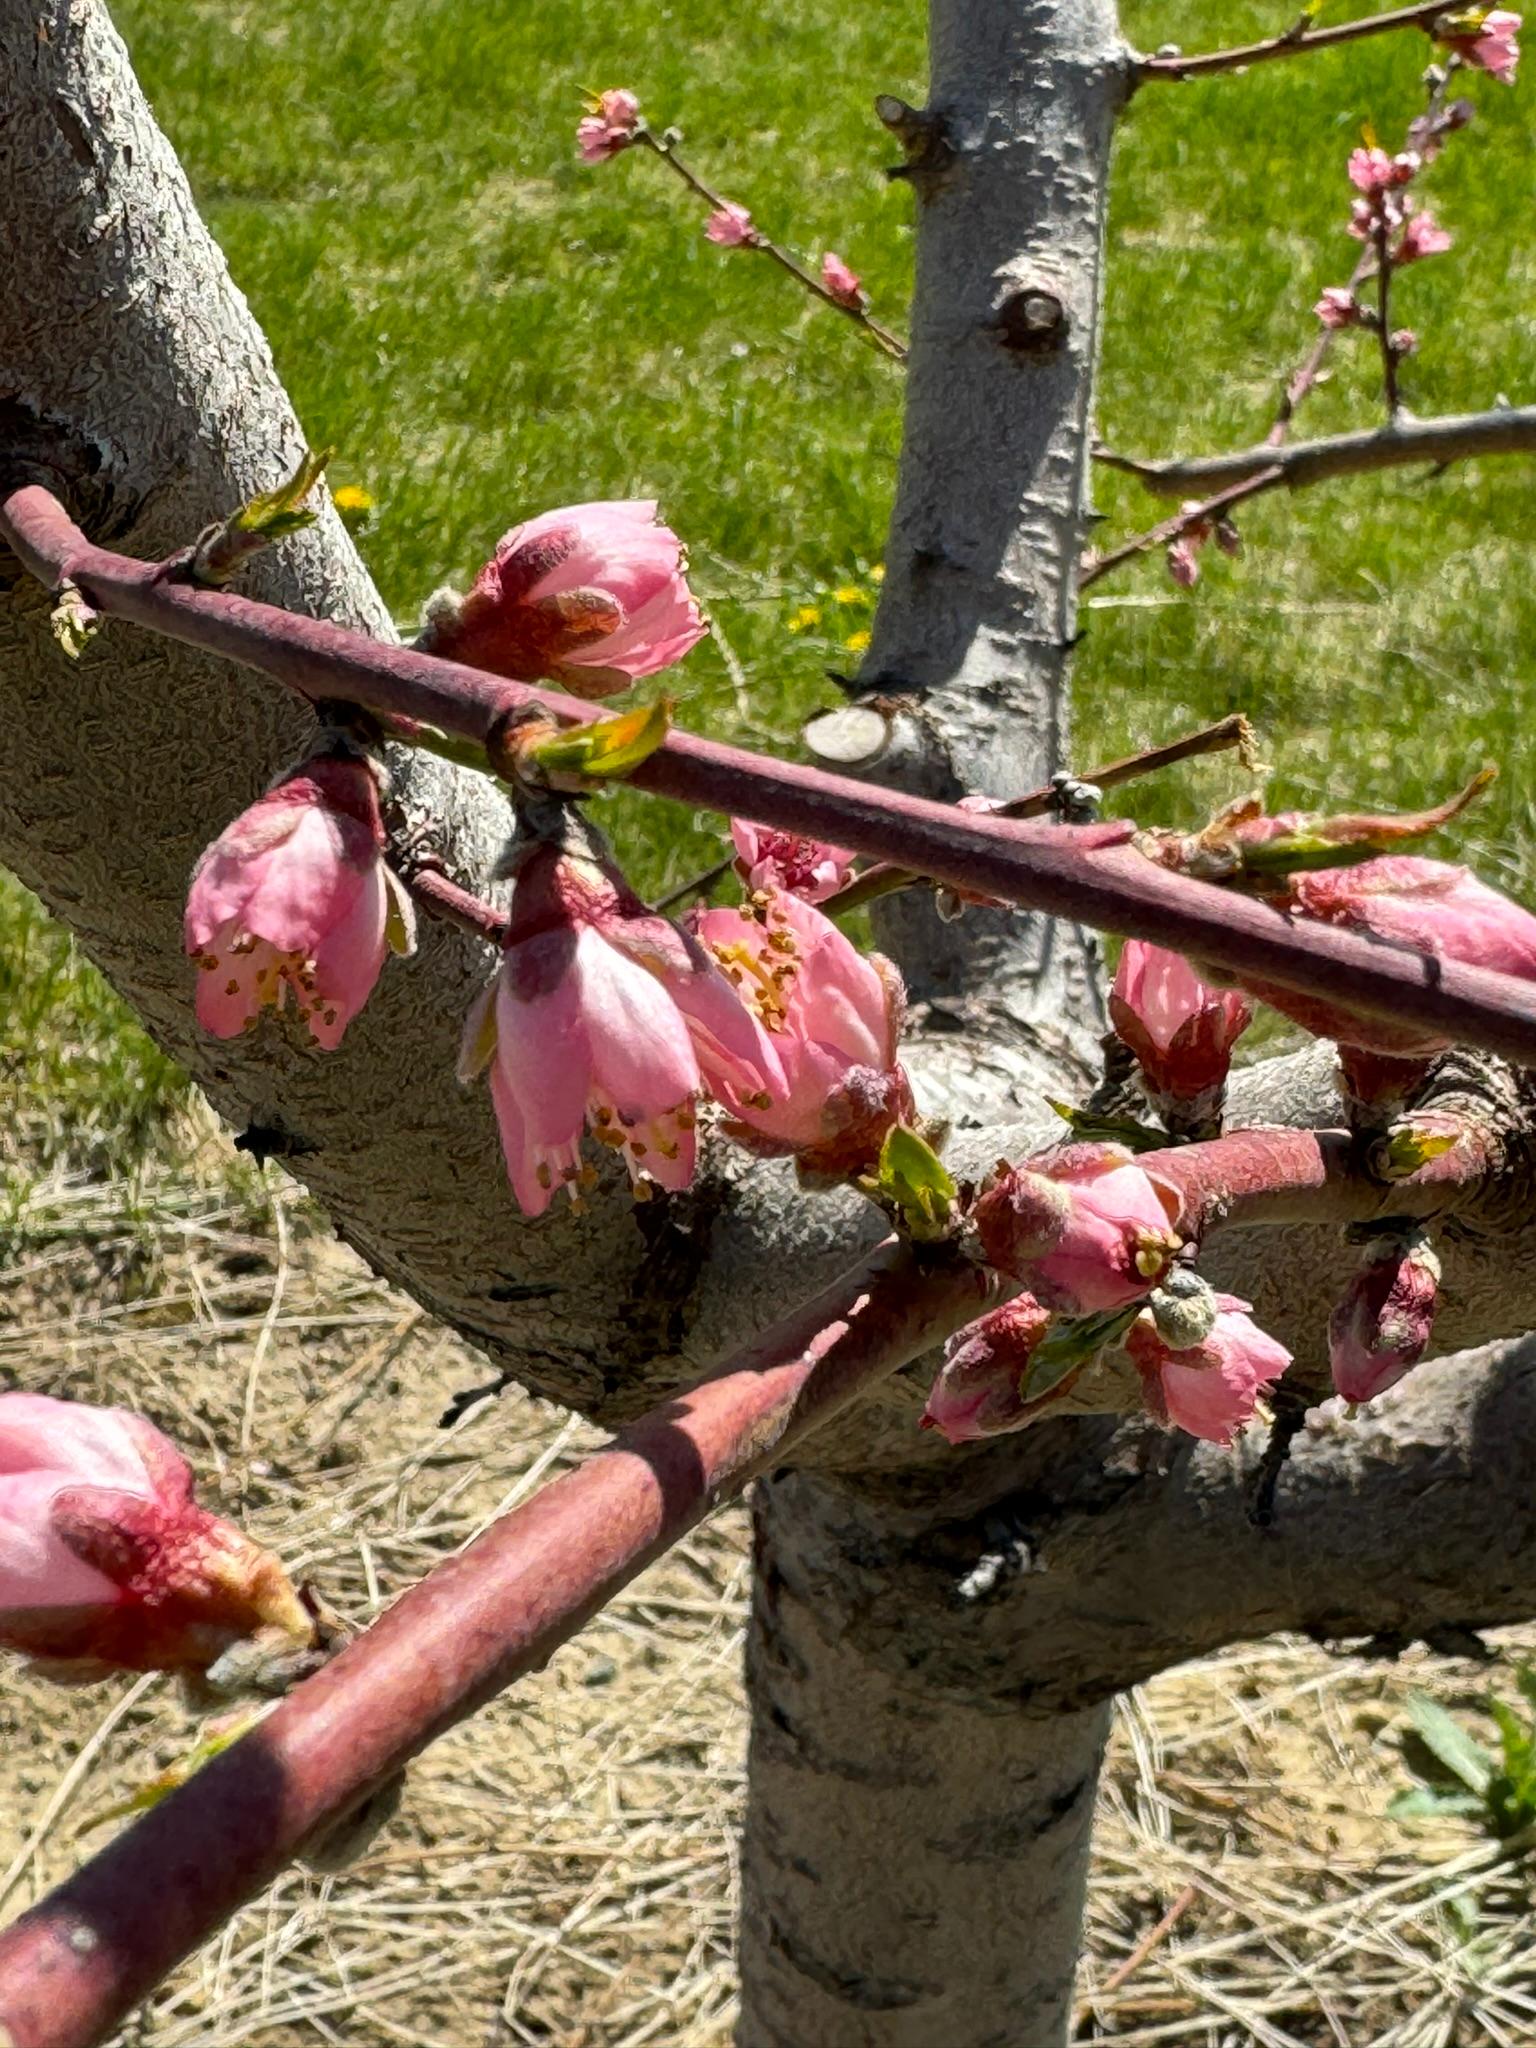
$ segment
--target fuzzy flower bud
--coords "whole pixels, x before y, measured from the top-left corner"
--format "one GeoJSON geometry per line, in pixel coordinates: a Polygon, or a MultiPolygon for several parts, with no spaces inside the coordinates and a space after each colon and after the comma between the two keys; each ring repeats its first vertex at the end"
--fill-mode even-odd
{"type": "Polygon", "coordinates": [[[1141,1374],[1147,1410],[1158,1420],[1200,1438],[1225,1445],[1253,1418],[1259,1395],[1286,1371],[1292,1354],[1252,1323],[1248,1303],[1229,1295],[1216,1296],[1217,1313],[1207,1336],[1195,1346],[1173,1349],[1163,1339],[1149,1313],[1138,1318],[1124,1340],[1124,1348],[1141,1374]]]}
{"type": "Polygon", "coordinates": [[[866,297],[859,278],[838,254],[829,250],[823,256],[821,266],[821,281],[829,294],[839,305],[855,311],[862,311],[866,303],[866,297]]]}
{"type": "Polygon", "coordinates": [[[680,660],[708,631],[686,580],[686,556],[676,533],[657,520],[655,500],[591,502],[547,512],[507,532],[463,599],[448,589],[430,599],[418,645],[423,651],[518,680],[554,679],[586,699],[607,697],[680,660]]]}
{"type": "Polygon", "coordinates": [[[1338,1393],[1351,1402],[1367,1403],[1401,1379],[1423,1357],[1432,1336],[1441,1271],[1439,1259],[1420,1232],[1406,1236],[1386,1235],[1368,1241],[1361,1265],[1329,1319],[1329,1345],[1333,1382],[1338,1393]]]}
{"type": "Polygon", "coordinates": [[[731,820],[731,833],[736,855],[735,869],[749,891],[780,889],[815,904],[838,892],[851,878],[854,856],[845,849],[740,819],[731,820]]]}
{"type": "Polygon", "coordinates": [[[711,212],[706,222],[704,232],[710,241],[721,247],[753,247],[762,239],[747,208],[735,203],[727,202],[711,212]]]}
{"type": "Polygon", "coordinates": [[[1166,1101],[1214,1109],[1230,1068],[1233,1046],[1251,1021],[1252,1008],[1240,992],[1210,987],[1180,954],[1133,939],[1124,945],[1110,997],[1109,1014],[1117,1036],[1135,1053],[1146,1087],[1155,1103],[1166,1101]]]}
{"type": "Polygon", "coordinates": [[[69,1682],[90,1682],[114,1670],[205,1672],[236,1645],[260,1637],[276,1650],[302,1650],[313,1640],[313,1625],[276,1558],[194,1501],[192,1472],[177,1448],[150,1423],[134,1414],[20,1392],[0,1393],[0,1645],[34,1659],[45,1674],[69,1682]]]}
{"type": "Polygon", "coordinates": [[[1175,1190],[1134,1164],[1130,1154],[1119,1146],[1083,1144],[1036,1156],[1021,1167],[1007,1167],[976,1202],[973,1218],[985,1259],[996,1269],[1024,1282],[1042,1303],[1072,1316],[1127,1307],[1161,1282],[1182,1242],[1173,1227],[1180,1210],[1175,1190]]]}
{"type": "Polygon", "coordinates": [[[905,996],[897,971],[880,956],[863,956],[825,915],[800,897],[770,887],[747,906],[706,911],[695,919],[695,930],[772,1043],[783,1081],[778,1090],[742,1089],[731,1075],[705,1071],[710,1089],[729,1111],[731,1135],[761,1153],[795,1153],[803,1176],[841,1178],[871,1168],[893,1126],[915,1121],[910,1084],[895,1057],[905,996]]]}
{"type": "Polygon", "coordinates": [[[1067,1392],[1070,1380],[1062,1380],[1038,1401],[1025,1403],[1020,1392],[1032,1356],[1051,1321],[1051,1314],[1027,1293],[984,1316],[949,1340],[919,1426],[939,1430],[952,1445],[1020,1429],[1033,1421],[1045,1406],[1067,1392]]]}
{"type": "Polygon", "coordinates": [[[414,911],[403,887],[385,861],[376,766],[362,751],[341,743],[281,778],[203,853],[194,871],[184,921],[185,949],[197,964],[196,1014],[203,1028],[219,1038],[232,1038],[253,1024],[262,1007],[280,1009],[291,993],[299,1017],[322,1047],[333,1050],[373,989],[387,954],[414,951],[414,911]]]}
{"type": "Polygon", "coordinates": [[[588,101],[589,112],[578,124],[576,133],[579,153],[583,162],[594,163],[606,161],[631,145],[640,126],[640,104],[636,95],[627,89],[615,89],[604,92],[588,101]]]}

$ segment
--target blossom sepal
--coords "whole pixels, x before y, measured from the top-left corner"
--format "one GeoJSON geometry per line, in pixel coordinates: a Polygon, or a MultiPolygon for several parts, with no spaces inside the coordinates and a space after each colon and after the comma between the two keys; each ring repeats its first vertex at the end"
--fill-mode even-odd
{"type": "Polygon", "coordinates": [[[917,1130],[900,1123],[887,1131],[874,1174],[859,1178],[859,1187],[892,1218],[901,1232],[917,1243],[936,1243],[953,1237],[959,1229],[958,1186],[933,1148],[917,1130]]]}

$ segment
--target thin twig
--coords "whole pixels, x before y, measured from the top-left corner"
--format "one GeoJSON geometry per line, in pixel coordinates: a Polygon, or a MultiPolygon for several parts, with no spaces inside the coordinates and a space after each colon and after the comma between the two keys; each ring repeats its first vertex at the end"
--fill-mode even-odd
{"type": "Polygon", "coordinates": [[[1137,83],[1147,80],[1177,81],[1244,69],[1254,64],[1309,53],[1404,28],[1419,28],[1431,33],[1433,23],[1450,10],[1449,0],[1431,0],[1427,3],[1392,11],[1323,29],[1290,30],[1249,45],[1186,56],[1176,54],[1140,57],[1135,68],[1137,83]]]}
{"type": "Polygon", "coordinates": [[[717,882],[729,872],[734,863],[734,855],[718,860],[714,865],[675,887],[657,899],[653,907],[659,912],[665,912],[677,905],[694,898],[707,896],[717,882]]]}
{"type": "Polygon", "coordinates": [[[1390,302],[1393,265],[1389,226],[1379,201],[1378,216],[1372,227],[1371,236],[1376,255],[1377,307],[1377,329],[1382,358],[1385,402],[1389,425],[1397,419],[1401,405],[1398,380],[1399,361],[1391,329],[1390,302]]]}
{"type": "MultiPolygon", "coordinates": [[[[907,345],[864,310],[838,297],[783,248],[754,226],[751,238],[741,245],[756,250],[773,260],[805,290],[858,325],[885,354],[895,361],[905,362],[908,352],[907,345]]],[[[726,211],[733,203],[714,191],[678,155],[672,141],[658,136],[648,127],[641,127],[633,139],[648,148],[681,179],[684,184],[714,211],[726,211]]]]}
{"type": "Polygon", "coordinates": [[[1173,495],[1204,487],[1220,487],[1270,471],[1279,472],[1276,480],[1297,488],[1343,476],[1421,462],[1440,467],[1455,461],[1492,455],[1536,453],[1536,405],[1495,407],[1483,412],[1427,419],[1397,418],[1387,425],[1279,447],[1265,441],[1245,449],[1201,457],[1145,461],[1100,449],[1097,457],[1104,465],[1133,475],[1155,494],[1173,495]]]}
{"type": "Polygon", "coordinates": [[[1273,488],[1285,480],[1285,470],[1273,460],[1268,467],[1167,518],[1154,527],[1136,535],[1109,552],[1086,560],[1079,571],[1079,589],[1086,589],[1126,561],[1157,546],[1169,544],[1194,525],[1217,519],[1242,502],[1273,488]]]}
{"type": "MultiPolygon", "coordinates": [[[[1244,714],[1234,714],[1171,742],[1118,758],[1091,771],[1080,779],[1106,790],[1192,758],[1237,748],[1251,761],[1255,745],[1254,730],[1244,714]]],[[[824,914],[838,916],[903,888],[926,883],[928,878],[890,863],[880,861],[868,867],[842,889],[820,903],[824,914]]],[[[1055,783],[1042,785],[999,806],[993,816],[1022,819],[1048,815],[1059,795],[1055,783]]]]}
{"type": "Polygon", "coordinates": [[[1095,1997],[1102,1998],[1112,1994],[1134,1975],[1176,1927],[1179,1921],[1200,1896],[1199,1886],[1191,1881],[1178,1895],[1164,1914],[1097,1990],[1095,1997]]]}

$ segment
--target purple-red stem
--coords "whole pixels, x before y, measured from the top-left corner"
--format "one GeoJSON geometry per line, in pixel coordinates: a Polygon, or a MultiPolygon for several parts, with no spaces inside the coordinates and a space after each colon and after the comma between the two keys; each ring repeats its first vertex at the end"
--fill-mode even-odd
{"type": "Polygon", "coordinates": [[[604,1448],[499,1521],[464,1552],[440,1564],[319,1674],[301,1685],[255,1728],[0,1935],[0,2040],[9,2048],[89,2048],[326,1827],[344,1817],[423,1748],[519,1677],[537,1669],[626,1583],[715,1507],[875,1382],[978,1315],[996,1290],[976,1267],[917,1255],[891,1240],[713,1376],[652,1409],[604,1448]]]}
{"type": "MultiPolygon", "coordinates": [[[[943,884],[1155,943],[1363,1011],[1406,1020],[1523,1062],[1536,1063],[1536,986],[1493,971],[1373,942],[1338,928],[1297,922],[1260,900],[1162,869],[1124,842],[1132,827],[1070,827],[980,814],[673,731],[630,779],[642,789],[889,860],[943,884]]],[[[94,607],[263,671],[312,700],[345,697],[384,717],[415,718],[485,745],[510,713],[534,704],[567,723],[591,722],[602,710],[562,693],[511,681],[227,593],[197,590],[168,579],[160,568],[92,546],[48,491],[27,485],[0,502],[0,535],[50,590],[72,579],[94,607]]]]}

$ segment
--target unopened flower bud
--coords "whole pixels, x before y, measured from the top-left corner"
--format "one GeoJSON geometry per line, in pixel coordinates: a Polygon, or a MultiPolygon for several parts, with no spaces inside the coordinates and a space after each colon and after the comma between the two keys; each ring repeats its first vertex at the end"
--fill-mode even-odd
{"type": "Polygon", "coordinates": [[[1424,1355],[1432,1336],[1441,1271],[1440,1260],[1420,1232],[1405,1236],[1383,1235],[1367,1243],[1362,1264],[1329,1320],[1329,1344],[1333,1381],[1338,1393],[1351,1402],[1366,1403],[1400,1380],[1424,1355]]]}
{"type": "MultiPolygon", "coordinates": [[[[943,1364],[934,1382],[919,1426],[939,1430],[952,1445],[1022,1428],[1032,1421],[1045,1402],[1025,1403],[1020,1391],[1033,1354],[1050,1323],[1050,1313],[1028,1293],[987,1314],[948,1341],[943,1364]]],[[[1046,1397],[1046,1401],[1067,1391],[1064,1380],[1046,1397]]]]}

